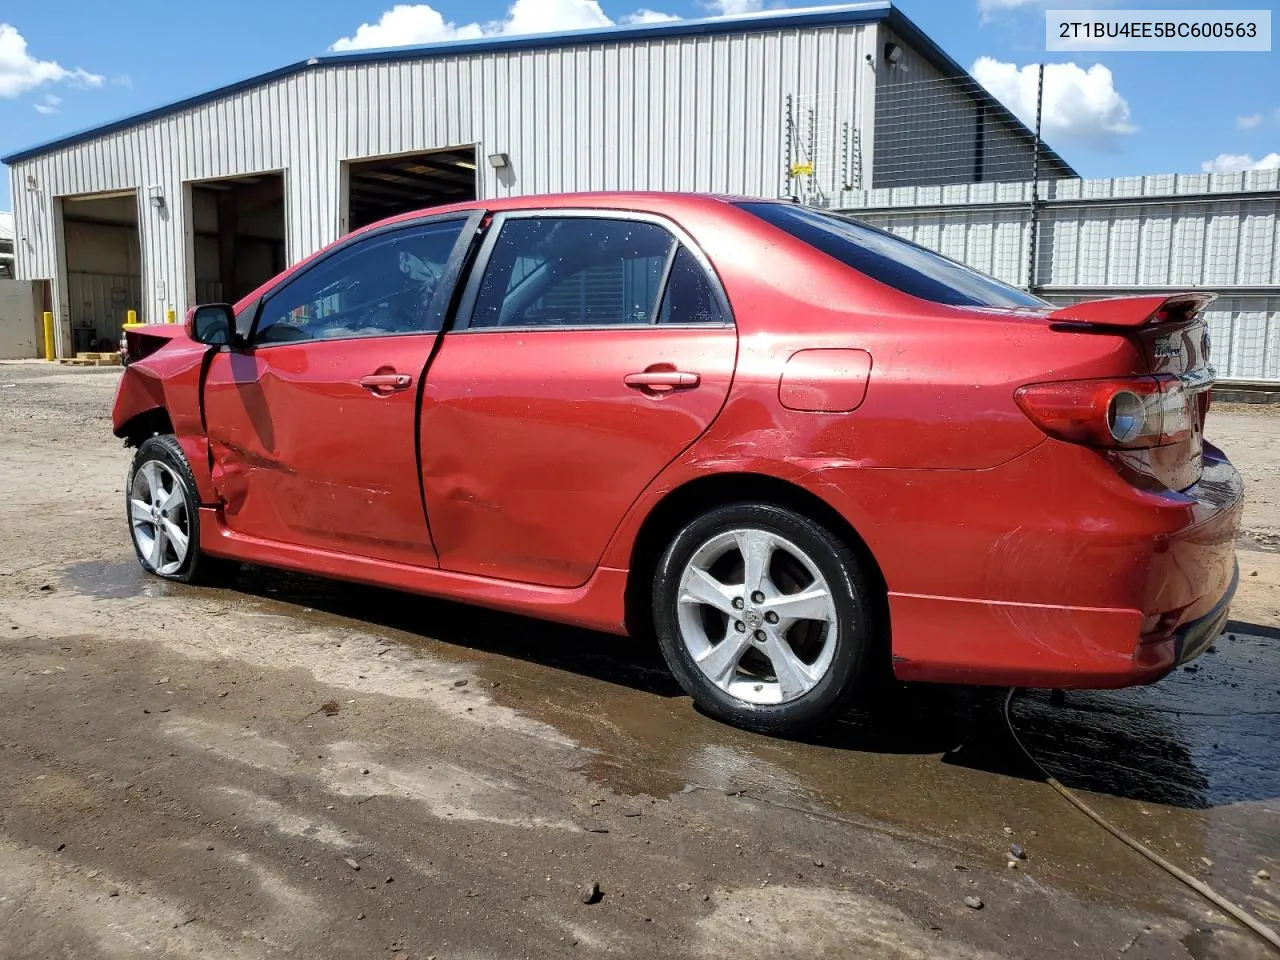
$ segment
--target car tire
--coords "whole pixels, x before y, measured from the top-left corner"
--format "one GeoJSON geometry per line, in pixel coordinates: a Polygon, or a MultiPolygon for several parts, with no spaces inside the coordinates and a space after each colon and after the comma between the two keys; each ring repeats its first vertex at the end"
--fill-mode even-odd
{"type": "Polygon", "coordinates": [[[763,503],[744,503],[717,507],[690,521],[676,534],[659,561],[652,590],[653,622],[664,657],[679,683],[702,711],[729,724],[772,735],[794,737],[844,714],[872,677],[878,647],[883,645],[878,602],[856,550],[824,525],[791,509],[763,503]]]}
{"type": "Polygon", "coordinates": [[[234,561],[206,554],[200,547],[200,517],[196,483],[185,454],[173,434],[157,434],[140,444],[130,466],[125,487],[125,507],[131,541],[139,561],[148,572],[165,579],[192,584],[225,583],[239,567],[234,561]]]}

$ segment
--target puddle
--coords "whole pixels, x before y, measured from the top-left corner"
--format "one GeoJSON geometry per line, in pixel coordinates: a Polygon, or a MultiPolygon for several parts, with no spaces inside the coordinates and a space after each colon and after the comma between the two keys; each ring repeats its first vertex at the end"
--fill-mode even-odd
{"type": "Polygon", "coordinates": [[[62,581],[80,593],[98,599],[124,599],[140,597],[162,597],[176,595],[187,587],[151,575],[145,572],[137,561],[132,558],[126,561],[104,562],[84,562],[70,565],[63,570],[62,581]]]}
{"type": "Polygon", "coordinates": [[[1070,786],[1102,794],[1193,810],[1204,810],[1232,804],[1280,800],[1280,660],[1275,643],[1263,637],[1233,633],[1218,639],[1215,650],[1194,662],[1192,671],[1180,670],[1154,686],[1114,691],[1070,692],[1064,705],[1052,706],[1046,696],[1029,695],[1014,702],[1013,714],[1022,740],[1058,779],[1070,786]]]}

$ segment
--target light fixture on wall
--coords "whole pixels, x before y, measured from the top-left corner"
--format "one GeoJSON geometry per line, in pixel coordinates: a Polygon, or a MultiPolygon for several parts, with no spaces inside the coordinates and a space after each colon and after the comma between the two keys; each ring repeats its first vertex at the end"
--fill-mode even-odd
{"type": "Polygon", "coordinates": [[[507,153],[494,153],[488,155],[488,161],[491,167],[495,169],[501,169],[509,166],[509,157],[507,153]]]}
{"type": "Polygon", "coordinates": [[[166,202],[161,185],[150,185],[147,189],[149,199],[151,204],[158,209],[164,209],[166,202]]]}
{"type": "Polygon", "coordinates": [[[890,42],[885,44],[884,51],[884,58],[886,63],[891,67],[901,67],[904,71],[906,68],[902,65],[903,55],[903,49],[896,43],[890,42]]]}
{"type": "Polygon", "coordinates": [[[26,178],[26,189],[30,192],[34,192],[38,191],[38,182],[36,178],[33,174],[28,174],[26,178]]]}

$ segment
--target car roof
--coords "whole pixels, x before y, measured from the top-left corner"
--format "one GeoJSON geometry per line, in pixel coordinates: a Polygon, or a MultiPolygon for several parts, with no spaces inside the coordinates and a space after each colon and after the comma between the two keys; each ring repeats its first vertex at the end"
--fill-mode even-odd
{"type": "Polygon", "coordinates": [[[524,195],[515,197],[491,198],[422,209],[390,217],[364,227],[353,233],[360,233],[436,214],[477,210],[495,212],[536,209],[588,209],[660,212],[676,215],[682,210],[705,209],[709,206],[748,200],[762,203],[762,198],[752,198],[729,195],[654,191],[597,191],[593,192],[524,195]]]}

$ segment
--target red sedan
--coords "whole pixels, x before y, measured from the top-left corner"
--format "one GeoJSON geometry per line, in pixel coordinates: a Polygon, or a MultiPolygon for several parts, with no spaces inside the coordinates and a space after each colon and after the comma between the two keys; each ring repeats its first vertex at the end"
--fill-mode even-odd
{"type": "Polygon", "coordinates": [[[709,714],[758,730],[791,734],[844,710],[865,682],[890,670],[900,679],[1064,688],[1121,686],[1153,681],[1204,650],[1224,625],[1236,580],[1234,544],[1243,499],[1240,475],[1203,434],[1213,376],[1201,294],[1113,299],[1057,308],[945,258],[852,220],[785,202],[657,194],[594,194],[484,201],[402,216],[349,235],[238,302],[196,307],[185,325],[130,330],[113,431],[137,449],[125,494],[132,540],[143,567],[164,578],[197,582],[241,560],[471,602],[619,634],[655,635],[675,676],[709,714]]]}

